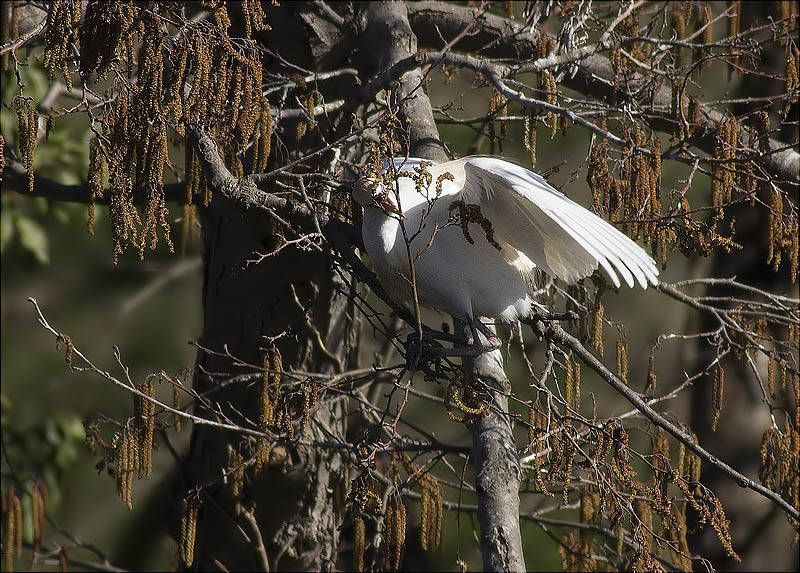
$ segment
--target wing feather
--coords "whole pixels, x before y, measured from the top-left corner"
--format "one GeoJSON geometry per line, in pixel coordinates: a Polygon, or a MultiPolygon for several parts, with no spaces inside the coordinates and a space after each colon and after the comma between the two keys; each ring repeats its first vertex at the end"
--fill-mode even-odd
{"type": "Polygon", "coordinates": [[[462,194],[465,202],[480,204],[483,215],[503,222],[495,228],[498,236],[525,254],[546,271],[570,283],[589,275],[600,264],[616,286],[620,285],[618,272],[631,288],[635,278],[644,289],[649,283],[656,284],[658,271],[654,261],[636,243],[609,224],[553,188],[540,176],[517,165],[495,158],[474,157],[463,163],[466,179],[462,194]],[[536,232],[521,232],[535,228],[536,232]]]}
{"type": "Polygon", "coordinates": [[[597,232],[607,237],[608,241],[627,256],[623,261],[636,276],[642,288],[646,288],[648,282],[654,285],[658,283],[658,270],[654,260],[640,247],[628,237],[612,226],[587,210],[578,215],[587,220],[596,228],[597,232]]]}

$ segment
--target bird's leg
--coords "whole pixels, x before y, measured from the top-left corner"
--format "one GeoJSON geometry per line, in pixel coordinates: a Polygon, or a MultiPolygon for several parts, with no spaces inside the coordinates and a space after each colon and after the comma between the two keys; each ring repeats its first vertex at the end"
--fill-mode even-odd
{"type": "Polygon", "coordinates": [[[476,325],[479,331],[484,334],[487,340],[488,347],[489,347],[493,350],[500,348],[502,344],[500,338],[479,319],[476,321],[476,325]]]}
{"type": "Polygon", "coordinates": [[[438,331],[423,325],[423,339],[429,338],[435,340],[440,340],[448,342],[457,342],[457,337],[449,332],[438,331]]]}
{"type": "Polygon", "coordinates": [[[490,351],[498,349],[502,344],[501,340],[487,326],[483,324],[479,318],[477,320],[467,315],[467,320],[473,339],[470,345],[480,347],[484,351],[490,351]],[[485,347],[480,340],[479,332],[485,335],[488,344],[485,347]]]}

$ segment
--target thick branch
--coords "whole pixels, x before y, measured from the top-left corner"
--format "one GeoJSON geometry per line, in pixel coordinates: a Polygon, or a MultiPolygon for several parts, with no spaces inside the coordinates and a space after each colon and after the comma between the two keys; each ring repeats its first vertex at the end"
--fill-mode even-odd
{"type": "MultiPolygon", "coordinates": [[[[493,389],[490,414],[473,423],[473,463],[476,470],[475,485],[478,496],[478,516],[480,525],[483,566],[485,571],[526,571],[519,523],[520,507],[519,493],[521,470],[513,435],[512,421],[508,413],[508,395],[510,384],[503,367],[502,356],[499,350],[482,353],[475,361],[474,367],[479,377],[493,389]]],[[[465,359],[465,365],[470,362],[465,359]]]]}
{"type": "MultiPolygon", "coordinates": [[[[415,54],[417,50],[417,40],[409,24],[405,2],[370,2],[365,9],[365,27],[361,37],[362,51],[374,57],[373,66],[380,71],[389,69],[398,62],[415,54]]],[[[424,90],[424,79],[419,69],[412,69],[398,76],[399,79],[391,85],[394,100],[399,105],[401,119],[409,119],[410,152],[415,156],[429,159],[440,162],[448,160],[433,117],[430,101],[424,90]]]]}
{"type": "MultiPolygon", "coordinates": [[[[529,61],[537,55],[538,31],[528,32],[524,24],[487,13],[481,14],[477,8],[434,1],[421,1],[408,4],[409,20],[419,40],[420,47],[436,49],[441,48],[443,42],[455,37],[468,25],[478,19],[480,23],[474,34],[465,35],[454,45],[455,50],[496,58],[512,58],[522,61],[529,61]]],[[[577,62],[577,72],[574,77],[564,76],[563,85],[580,93],[598,99],[612,99],[615,95],[620,106],[623,102],[618,100],[633,101],[642,108],[647,108],[649,113],[641,117],[654,130],[673,132],[674,123],[670,115],[671,103],[671,89],[664,85],[653,93],[647,90],[625,89],[624,84],[615,92],[614,72],[607,57],[592,55],[577,62]]],[[[770,139],[771,152],[758,160],[774,179],[794,182],[800,181],[800,154],[779,141],[770,139]]],[[[701,106],[701,119],[691,143],[709,154],[713,154],[716,135],[716,124],[724,115],[706,106],[701,106]]],[[[634,88],[644,80],[640,76],[633,76],[629,83],[634,88]]]]}
{"type": "MultiPolygon", "coordinates": [[[[87,185],[83,184],[73,185],[65,185],[39,175],[34,174],[34,187],[32,193],[28,191],[28,178],[27,171],[23,165],[17,161],[11,160],[7,165],[2,175],[2,191],[15,191],[24,195],[66,202],[81,203],[87,204],[90,200],[90,192],[87,185]]],[[[164,184],[165,201],[183,201],[185,196],[185,187],[183,183],[164,184]]],[[[110,193],[106,193],[104,197],[95,199],[97,204],[108,204],[110,200],[110,193]]],[[[146,198],[137,195],[134,199],[138,205],[145,204],[146,198]]]]}

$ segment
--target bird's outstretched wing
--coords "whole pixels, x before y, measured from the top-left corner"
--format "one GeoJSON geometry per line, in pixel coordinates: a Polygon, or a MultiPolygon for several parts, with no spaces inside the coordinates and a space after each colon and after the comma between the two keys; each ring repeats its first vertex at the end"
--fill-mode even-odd
{"type": "Polygon", "coordinates": [[[491,222],[497,239],[510,245],[522,252],[544,271],[571,284],[591,274],[600,264],[616,286],[620,286],[619,274],[630,287],[634,287],[634,277],[644,289],[650,283],[656,286],[658,271],[655,262],[636,243],[609,224],[555,189],[542,177],[526,169],[503,160],[486,157],[473,157],[464,162],[465,183],[459,197],[466,203],[479,205],[483,216],[491,222]]]}

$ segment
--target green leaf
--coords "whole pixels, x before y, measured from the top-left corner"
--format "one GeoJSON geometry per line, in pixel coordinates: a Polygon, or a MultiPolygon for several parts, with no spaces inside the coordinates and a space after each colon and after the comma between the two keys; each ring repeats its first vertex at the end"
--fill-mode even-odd
{"type": "Polygon", "coordinates": [[[22,247],[32,253],[41,264],[49,264],[49,243],[48,238],[42,226],[33,220],[20,214],[16,219],[16,225],[22,247]]]}

